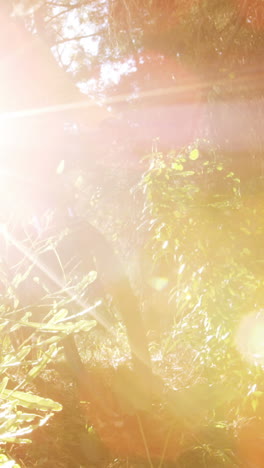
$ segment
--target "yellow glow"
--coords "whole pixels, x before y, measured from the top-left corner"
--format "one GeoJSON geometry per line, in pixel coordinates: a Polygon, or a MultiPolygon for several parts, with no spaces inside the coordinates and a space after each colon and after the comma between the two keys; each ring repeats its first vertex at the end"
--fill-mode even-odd
{"type": "Polygon", "coordinates": [[[260,311],[262,312],[252,313],[243,318],[238,328],[236,335],[236,345],[241,354],[251,363],[256,365],[260,365],[264,366],[264,311],[260,311]]]}
{"type": "Polygon", "coordinates": [[[149,281],[150,286],[157,291],[162,291],[168,284],[168,279],[167,277],[163,277],[153,276],[149,281]]]}

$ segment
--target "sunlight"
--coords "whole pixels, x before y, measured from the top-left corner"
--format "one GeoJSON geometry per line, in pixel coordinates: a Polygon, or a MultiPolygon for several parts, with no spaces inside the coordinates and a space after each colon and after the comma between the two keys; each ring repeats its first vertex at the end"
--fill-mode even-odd
{"type": "Polygon", "coordinates": [[[32,136],[31,131],[31,125],[24,125],[24,122],[17,118],[17,113],[13,112],[8,113],[0,113],[0,153],[1,169],[5,168],[10,165],[10,156],[13,157],[13,152],[18,150],[29,146],[30,140],[32,136]]]}
{"type": "Polygon", "coordinates": [[[252,313],[243,318],[238,328],[236,335],[236,340],[235,340],[237,348],[243,357],[252,364],[264,366],[264,342],[263,338],[264,334],[264,311],[260,311],[262,312],[252,313]]]}
{"type": "MultiPolygon", "coordinates": [[[[75,314],[69,317],[64,321],[71,319],[78,317],[78,318],[89,313],[89,318],[93,318],[106,330],[115,337],[115,331],[109,327],[109,322],[101,316],[103,315],[97,312],[98,307],[102,304],[101,300],[96,301],[92,306],[75,293],[71,292],[71,288],[68,288],[64,281],[62,280],[50,270],[44,262],[41,262],[37,255],[24,246],[23,242],[18,241],[8,230],[7,224],[0,224],[0,236],[2,235],[5,241],[13,246],[30,261],[31,264],[36,266],[40,271],[58,287],[58,290],[62,290],[69,299],[80,307],[81,310],[75,314]]],[[[134,352],[141,361],[145,363],[145,359],[136,348],[134,352]]]]}
{"type": "MultiPolygon", "coordinates": [[[[1,150],[9,143],[12,136],[13,131],[12,131],[14,123],[9,120],[5,119],[2,119],[0,114],[0,140],[1,150]]],[[[4,156],[2,152],[3,151],[1,151],[1,155],[2,157],[4,156]]]]}
{"type": "Polygon", "coordinates": [[[4,224],[0,224],[0,235],[2,235],[7,242],[16,247],[17,250],[25,256],[25,258],[29,259],[32,265],[36,265],[37,268],[47,276],[59,289],[64,291],[67,296],[74,302],[78,304],[82,308],[81,312],[80,312],[73,316],[73,314],[70,318],[77,316],[83,315],[87,313],[98,321],[104,328],[108,328],[108,323],[106,322],[97,314],[95,309],[99,306],[101,302],[97,301],[93,306],[91,306],[71,292],[71,289],[66,287],[64,282],[55,275],[44,263],[40,261],[38,257],[25,247],[23,243],[16,240],[8,230],[7,226],[4,224]]]}

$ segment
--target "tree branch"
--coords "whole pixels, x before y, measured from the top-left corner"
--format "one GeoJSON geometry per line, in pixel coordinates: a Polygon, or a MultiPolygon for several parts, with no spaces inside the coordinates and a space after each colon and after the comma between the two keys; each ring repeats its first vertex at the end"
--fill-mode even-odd
{"type": "MultiPolygon", "coordinates": [[[[52,16],[51,16],[49,20],[45,21],[45,24],[47,24],[54,20],[55,19],[61,16],[66,14],[70,11],[80,8],[83,6],[87,6],[87,4],[81,3],[77,3],[79,4],[71,5],[60,5],[60,7],[65,8],[65,10],[61,11],[56,14],[52,16]]],[[[49,3],[49,5],[54,6],[55,6],[55,4],[49,3]]]]}
{"type": "Polygon", "coordinates": [[[71,38],[65,38],[55,42],[54,45],[55,46],[72,41],[77,41],[83,39],[99,36],[100,36],[101,32],[96,32],[98,33],[92,33],[92,34],[76,36],[71,38]]]}
{"type": "Polygon", "coordinates": [[[64,2],[66,3],[61,2],[61,3],[54,1],[47,1],[46,4],[52,6],[56,7],[73,8],[78,8],[85,5],[88,5],[88,1],[81,1],[77,3],[73,4],[69,4],[69,2],[64,2]]]}

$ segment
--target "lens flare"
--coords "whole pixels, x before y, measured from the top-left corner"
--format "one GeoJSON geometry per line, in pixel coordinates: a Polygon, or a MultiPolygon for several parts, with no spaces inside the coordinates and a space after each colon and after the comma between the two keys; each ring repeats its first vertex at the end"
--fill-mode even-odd
{"type": "Polygon", "coordinates": [[[250,314],[243,318],[238,328],[235,339],[237,348],[244,358],[252,364],[264,366],[264,310],[259,312],[250,314]]]}

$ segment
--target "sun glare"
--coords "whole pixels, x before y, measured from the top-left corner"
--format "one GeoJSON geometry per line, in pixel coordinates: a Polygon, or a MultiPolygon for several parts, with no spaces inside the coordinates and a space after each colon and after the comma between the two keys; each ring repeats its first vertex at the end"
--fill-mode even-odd
{"type": "Polygon", "coordinates": [[[264,310],[256,313],[252,313],[243,318],[238,328],[236,335],[236,344],[237,348],[244,358],[252,364],[264,366],[264,342],[263,338],[264,334],[264,310]]]}
{"type": "Polygon", "coordinates": [[[0,143],[1,153],[0,151],[1,156],[1,160],[5,157],[5,153],[4,150],[8,144],[12,141],[12,137],[13,131],[14,122],[10,120],[5,120],[0,114],[0,143]]]}

